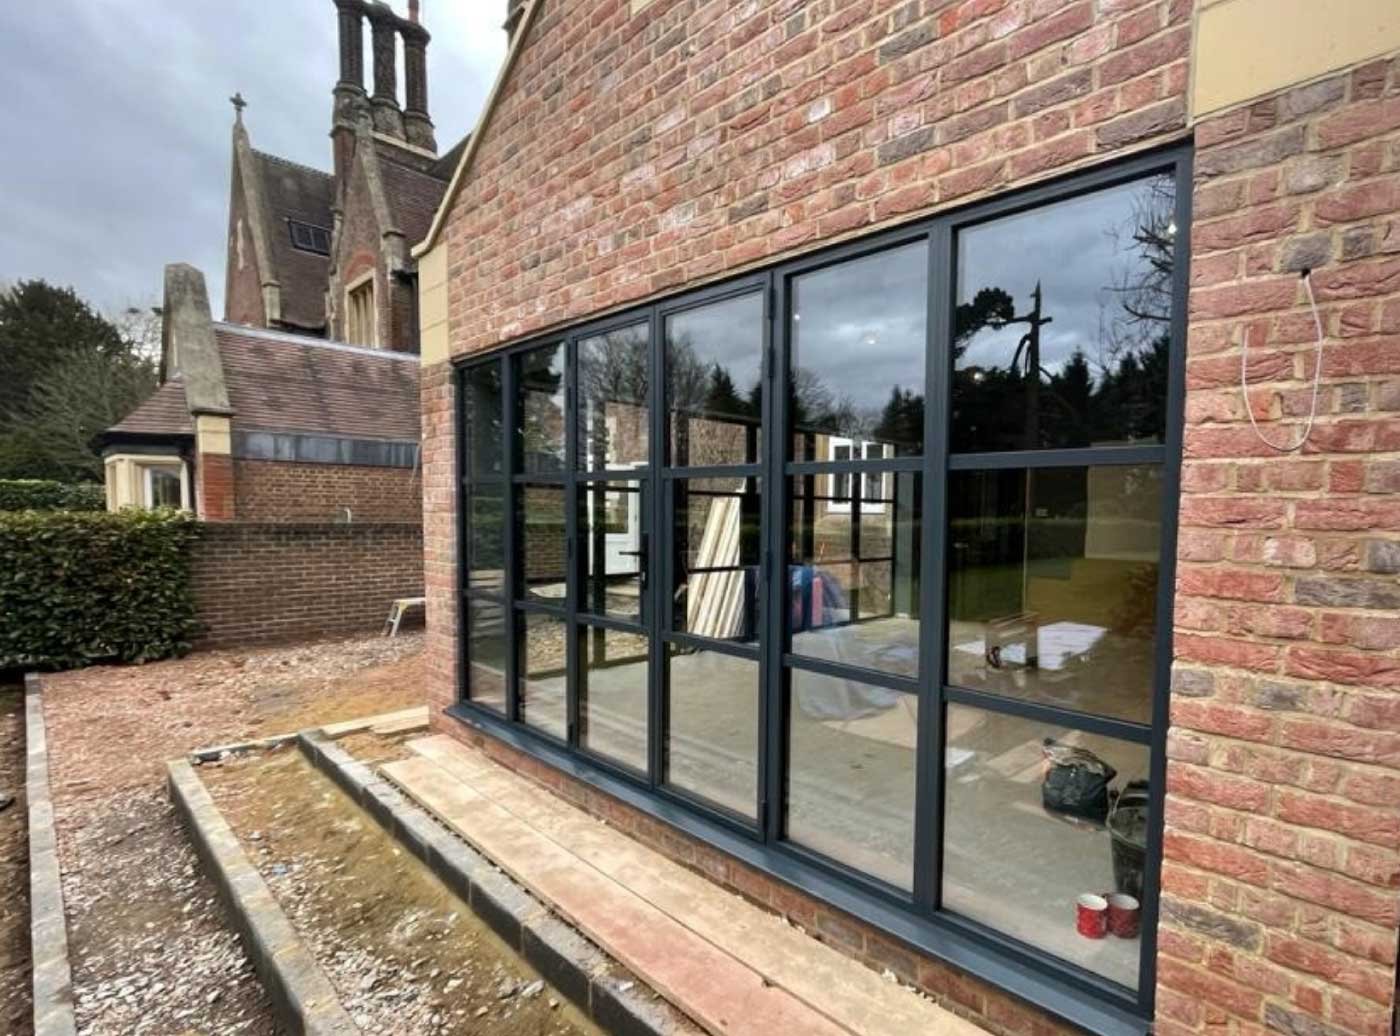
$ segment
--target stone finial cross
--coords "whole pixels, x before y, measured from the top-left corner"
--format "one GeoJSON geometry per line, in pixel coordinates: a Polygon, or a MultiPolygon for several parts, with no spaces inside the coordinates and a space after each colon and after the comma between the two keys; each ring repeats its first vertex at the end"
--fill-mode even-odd
{"type": "Polygon", "coordinates": [[[248,106],[240,91],[230,98],[230,103],[234,106],[236,113],[236,121],[241,124],[243,110],[248,106]]]}

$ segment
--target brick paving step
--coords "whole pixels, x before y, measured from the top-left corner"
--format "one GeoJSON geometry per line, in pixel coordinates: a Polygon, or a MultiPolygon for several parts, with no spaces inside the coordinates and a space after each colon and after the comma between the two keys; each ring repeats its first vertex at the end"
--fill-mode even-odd
{"type": "Polygon", "coordinates": [[[441,820],[711,1033],[738,1036],[778,1032],[867,1036],[985,1036],[984,1030],[811,938],[774,915],[721,888],[446,736],[433,736],[408,743],[416,756],[383,766],[384,773],[441,820]]]}

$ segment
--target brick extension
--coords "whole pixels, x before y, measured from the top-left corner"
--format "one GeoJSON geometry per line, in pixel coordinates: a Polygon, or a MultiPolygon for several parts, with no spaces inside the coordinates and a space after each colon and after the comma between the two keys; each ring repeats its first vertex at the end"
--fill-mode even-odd
{"type": "MultiPolygon", "coordinates": [[[[1387,1036],[1394,993],[1400,870],[1400,651],[1400,507],[1392,495],[1400,485],[1400,196],[1400,58],[1392,57],[1212,118],[1198,125],[1186,439],[1156,1033],[1226,1035],[1387,1036]],[[1311,266],[1330,337],[1318,426],[1304,454],[1282,460],[1254,439],[1237,390],[1240,343],[1251,342],[1252,406],[1274,440],[1295,436],[1310,399],[1312,328],[1296,271],[1311,266]]],[[[568,21],[557,5],[546,5],[481,144],[475,168],[447,219],[452,354],[458,357],[558,325],[1113,157],[1158,141],[1185,139],[1191,3],[1135,0],[771,5],[692,1],[654,4],[630,19],[628,3],[599,4],[594,19],[568,21]]],[[[998,1033],[1051,1036],[1067,1029],[978,981],[929,961],[513,750],[435,714],[435,728],[481,744],[497,758],[721,881],[808,922],[877,967],[889,966],[998,1033]]],[[[456,696],[453,412],[447,363],[423,370],[429,669],[435,710],[456,696]]]]}
{"type": "Polygon", "coordinates": [[[419,525],[396,523],[333,525],[230,523],[204,525],[193,552],[192,575],[197,617],[203,628],[196,641],[199,647],[216,647],[376,629],[385,620],[392,599],[422,594],[423,539],[419,525]]]}
{"type": "Polygon", "coordinates": [[[342,508],[350,508],[354,522],[421,522],[421,499],[419,493],[419,472],[409,468],[297,463],[234,459],[234,478],[238,489],[236,505],[238,520],[249,522],[327,522],[343,516],[342,508]]]}

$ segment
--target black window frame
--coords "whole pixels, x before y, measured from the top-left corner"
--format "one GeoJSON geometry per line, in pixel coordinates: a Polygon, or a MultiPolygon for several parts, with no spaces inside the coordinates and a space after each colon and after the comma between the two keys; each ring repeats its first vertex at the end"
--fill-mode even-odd
{"type": "MultiPolygon", "coordinates": [[[[507,714],[475,705],[465,694],[466,607],[458,607],[459,699],[449,714],[871,925],[892,938],[1102,1036],[1147,1033],[1154,1008],[1177,522],[1184,405],[1192,159],[1190,143],[1183,143],[1049,181],[791,259],[766,268],[457,361],[458,557],[464,557],[466,479],[461,371],[477,364],[501,363],[506,437],[506,515],[513,515],[520,483],[558,481],[566,486],[568,535],[572,568],[579,569],[577,484],[636,477],[632,472],[579,472],[574,455],[577,422],[576,341],[647,320],[651,327],[649,386],[649,525],[652,535],[652,592],[672,585],[669,539],[674,479],[759,476],[765,488],[758,615],[768,633],[760,648],[710,641],[697,646],[759,659],[758,823],[660,783],[665,702],[663,652],[694,639],[671,630],[670,609],[651,608],[649,779],[576,747],[577,716],[570,715],[568,744],[519,723],[515,623],[518,612],[543,609],[505,593],[511,640],[506,656],[507,714]],[[949,427],[953,361],[950,347],[956,291],[958,231],[989,221],[1155,175],[1170,175],[1175,185],[1176,238],[1165,434],[1162,443],[1008,452],[952,453],[949,427]],[[1162,477],[1161,546],[1156,605],[1151,723],[1139,724],[946,684],[947,480],[951,471],[1116,465],[1161,465],[1162,477]],[[953,703],[1118,738],[1148,747],[1151,798],[1138,987],[1134,991],[976,922],[937,910],[944,800],[941,777],[944,714],[953,703]],[[922,239],[929,262],[924,456],[838,461],[790,460],[786,412],[789,281],[804,273],[922,239]],[[783,595],[772,591],[786,585],[791,508],[787,486],[796,477],[848,473],[857,487],[865,475],[901,472],[922,474],[919,677],[907,678],[792,656],[783,595]],[[851,677],[918,694],[914,886],[911,894],[781,839],[788,671],[794,666],[851,677]],[[757,291],[764,298],[762,444],[759,464],[669,469],[670,434],[662,353],[666,315],[757,291]],[[566,344],[566,469],[557,477],[516,474],[514,355],[545,345],[566,344]]],[[[572,589],[561,611],[591,625],[632,630],[635,624],[580,614],[572,589]]],[[[569,686],[577,686],[579,645],[569,645],[569,686]]],[[[513,520],[504,531],[508,559],[517,557],[513,520]]]]}
{"type": "Polygon", "coordinates": [[[299,220],[288,218],[287,223],[291,244],[296,250],[311,254],[329,257],[331,250],[331,231],[327,228],[299,220]],[[305,241],[298,241],[298,232],[304,233],[305,241]],[[318,235],[324,238],[324,248],[318,241],[318,235]]]}

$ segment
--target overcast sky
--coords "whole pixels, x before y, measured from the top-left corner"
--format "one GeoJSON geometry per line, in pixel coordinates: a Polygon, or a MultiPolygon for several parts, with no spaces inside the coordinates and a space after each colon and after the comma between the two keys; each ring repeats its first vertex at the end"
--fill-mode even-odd
{"type": "MultiPolygon", "coordinates": [[[[336,14],[330,0],[0,0],[0,205],[0,283],[39,277],[72,287],[103,310],[158,301],[165,263],[185,260],[204,270],[216,316],[221,314],[230,165],[231,94],[240,90],[250,104],[245,117],[255,147],[329,172],[331,91],[338,74],[336,14]]],[[[444,152],[472,127],[505,53],[505,0],[423,0],[423,21],[434,36],[429,51],[430,108],[444,152]]],[[[391,0],[396,10],[406,14],[407,0],[391,0]]]]}

